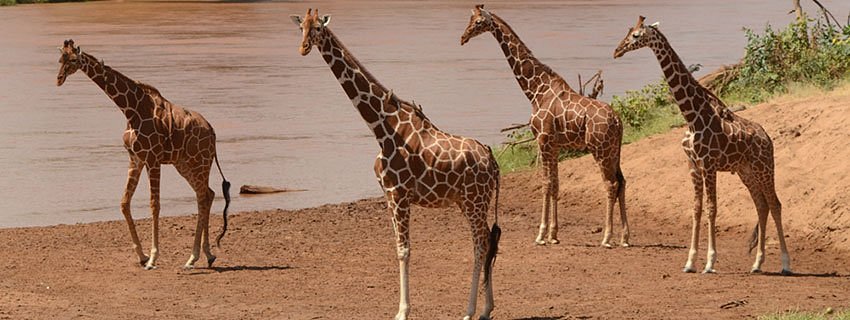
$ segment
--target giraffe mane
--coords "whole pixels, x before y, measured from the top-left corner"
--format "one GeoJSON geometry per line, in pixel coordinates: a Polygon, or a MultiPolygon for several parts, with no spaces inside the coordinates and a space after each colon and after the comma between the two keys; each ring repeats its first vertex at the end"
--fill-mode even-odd
{"type": "Polygon", "coordinates": [[[407,111],[412,111],[413,114],[420,118],[423,122],[423,124],[427,124],[436,129],[439,130],[424,113],[422,109],[421,105],[417,105],[413,100],[409,101],[404,100],[395,95],[391,88],[384,99],[384,103],[390,103],[395,101],[398,107],[407,111]]]}

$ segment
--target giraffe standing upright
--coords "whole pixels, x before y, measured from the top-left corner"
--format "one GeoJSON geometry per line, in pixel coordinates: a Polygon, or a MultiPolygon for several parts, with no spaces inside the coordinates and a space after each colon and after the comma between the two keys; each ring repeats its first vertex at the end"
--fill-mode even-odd
{"type": "Polygon", "coordinates": [[[602,245],[610,248],[610,242],[615,202],[619,201],[620,216],[622,225],[621,246],[628,246],[630,233],[626,215],[625,198],[626,182],[620,168],[620,154],[623,126],[616,112],[607,104],[581,95],[571,89],[561,76],[537,59],[503,19],[477,5],[472,11],[469,23],[460,40],[462,46],[476,36],[485,32],[491,32],[498,42],[522,90],[532,104],[530,127],[537,141],[542,164],[542,171],[545,181],[544,200],[539,231],[535,243],[545,245],[544,234],[548,231],[548,241],[553,244],[559,242],[557,235],[558,228],[557,215],[559,194],[558,155],[562,149],[590,151],[600,168],[608,194],[607,208],[602,245]]]}
{"type": "Polygon", "coordinates": [[[409,229],[410,204],[426,207],[443,207],[454,204],[459,206],[471,225],[474,244],[474,260],[468,306],[465,319],[470,319],[475,314],[480,271],[483,265],[485,303],[479,319],[488,319],[494,307],[492,287],[492,268],[496,256],[500,231],[497,218],[499,183],[499,168],[490,148],[473,139],[449,134],[438,129],[424,114],[419,106],[400,99],[375,79],[341,42],[327,26],[330,20],[330,15],[319,17],[318,10],[313,14],[309,9],[305,16],[291,15],[292,21],[302,29],[302,39],[299,52],[306,56],[314,46],[320,50],[323,58],[337,78],[346,94],[374,134],[381,149],[375,162],[374,171],[387,199],[396,238],[400,275],[400,301],[396,320],[407,319],[409,311],[408,266],[410,252],[409,229]],[[487,224],[487,212],[492,197],[495,197],[494,213],[495,219],[491,232],[487,224]]]}
{"type": "Polygon", "coordinates": [[[716,173],[726,171],[737,173],[749,191],[758,213],[758,222],[750,242],[750,251],[755,245],[755,239],[758,235],[758,251],[751,272],[760,272],[764,257],[764,244],[767,218],[770,211],[775,222],[781,251],[782,274],[791,274],[790,260],[787,250],[781,222],[781,204],[776,194],[774,183],[774,164],[772,139],[759,124],[736,115],[714,94],[699,84],[686,67],[659,29],[657,23],[649,26],[644,25],[645,17],[641,16],[615,50],[614,59],[618,58],[631,51],[648,46],[656,55],[672,94],[688,124],[682,144],[687,157],[695,193],[692,235],[688,259],[683,272],[694,272],[694,260],[698,247],[703,198],[707,194],[708,228],[708,243],[707,260],[703,273],[713,273],[716,258],[715,239],[716,228],[715,221],[717,208],[716,195],[716,173]]]}
{"type": "Polygon", "coordinates": [[[158,258],[160,197],[160,170],[162,164],[173,164],[179,173],[185,178],[196,193],[198,208],[198,218],[192,254],[183,268],[192,268],[199,257],[201,245],[211,267],[216,258],[210,251],[208,235],[210,210],[215,194],[208,186],[211,165],[215,161],[223,180],[222,185],[225,201],[223,230],[216,239],[217,244],[227,231],[227,209],[230,202],[229,189],[230,183],[224,178],[216,155],[215,134],[212,127],[202,115],[173,104],[160,95],[159,91],[150,85],[135,81],[99,61],[93,56],[76,47],[73,40],[66,40],[61,48],[60,67],[57,79],[57,86],[61,86],[69,76],[80,69],[112,99],[127,119],[127,128],[123,135],[124,146],[129,153],[129,165],[128,178],[121,204],[121,211],[129,227],[134,249],[141,263],[147,270],[154,269],[158,258]],[[152,242],[150,257],[144,255],[131,213],[130,203],[143,168],[147,168],[150,186],[151,200],[150,205],[153,219],[152,242]]]}

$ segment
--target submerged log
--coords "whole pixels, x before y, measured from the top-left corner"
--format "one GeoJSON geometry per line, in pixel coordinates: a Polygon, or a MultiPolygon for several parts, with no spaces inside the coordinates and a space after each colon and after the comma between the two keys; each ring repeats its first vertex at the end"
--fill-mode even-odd
{"type": "Polygon", "coordinates": [[[282,189],[271,187],[266,186],[246,185],[241,185],[239,194],[265,194],[274,193],[289,192],[293,192],[306,191],[306,189],[285,189],[287,188],[282,189]]]}

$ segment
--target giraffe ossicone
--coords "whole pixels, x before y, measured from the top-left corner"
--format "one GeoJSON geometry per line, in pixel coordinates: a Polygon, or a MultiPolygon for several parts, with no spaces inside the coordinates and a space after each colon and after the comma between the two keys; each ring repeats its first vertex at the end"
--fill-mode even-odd
{"type": "Polygon", "coordinates": [[[725,171],[736,173],[747,188],[756,207],[758,221],[750,239],[750,252],[757,245],[758,249],[751,273],[760,272],[764,257],[766,224],[769,212],[774,220],[781,252],[782,274],[791,274],[791,268],[781,221],[781,204],[775,190],[773,146],[772,140],[760,124],[734,114],[714,93],[699,84],[674,50],[656,24],[644,26],[644,17],[640,16],[635,26],[631,28],[626,36],[614,51],[614,59],[622,57],[625,53],[648,46],[655,55],[662,69],[672,95],[687,122],[687,129],[682,145],[687,157],[695,195],[690,250],[683,272],[695,272],[694,263],[698,249],[701,218],[703,210],[703,198],[707,195],[708,227],[708,241],[707,260],[703,273],[713,273],[716,256],[715,242],[717,205],[716,196],[716,173],[725,171]]]}
{"type": "Polygon", "coordinates": [[[460,40],[462,46],[471,39],[485,32],[491,32],[499,44],[520,87],[532,105],[530,126],[537,142],[542,164],[541,172],[545,182],[543,190],[544,200],[536,243],[542,245],[548,243],[558,243],[558,206],[559,194],[558,155],[561,150],[587,150],[592,154],[602,174],[608,196],[602,245],[611,248],[611,235],[613,227],[613,212],[615,204],[619,202],[621,226],[621,246],[629,246],[630,231],[627,220],[625,198],[626,182],[620,167],[620,154],[623,126],[618,114],[608,105],[600,101],[583,96],[572,90],[563,78],[536,58],[529,49],[502,18],[484,9],[484,5],[475,5],[469,23],[460,40]]]}
{"type": "Polygon", "coordinates": [[[374,168],[377,179],[385,195],[395,235],[400,276],[399,307],[396,319],[407,319],[410,310],[408,281],[410,252],[409,225],[410,206],[439,207],[458,205],[471,226],[474,245],[472,280],[465,319],[469,319],[475,314],[481,269],[483,265],[484,307],[480,314],[481,319],[489,319],[494,306],[492,287],[492,271],[501,232],[497,220],[499,181],[499,168],[490,148],[473,139],[450,134],[439,130],[424,114],[419,106],[401,99],[379,82],[351,53],[328,27],[330,16],[320,16],[309,9],[304,17],[293,15],[291,19],[303,32],[299,52],[306,56],[314,46],[319,50],[345,93],[373,133],[381,149],[376,158],[374,168]],[[494,223],[491,231],[486,221],[491,200],[494,200],[494,223]]]}
{"type": "Polygon", "coordinates": [[[121,204],[121,211],[129,228],[134,250],[143,266],[148,270],[156,268],[159,248],[160,176],[161,165],[172,164],[187,181],[196,193],[198,208],[198,217],[191,256],[183,267],[192,268],[199,257],[202,246],[209,268],[217,258],[211,253],[209,239],[209,215],[215,193],[208,186],[211,167],[214,161],[222,177],[222,187],[225,200],[222,230],[216,240],[218,244],[227,230],[227,211],[230,201],[229,191],[230,183],[225,179],[216,155],[215,132],[207,120],[200,114],[173,104],[162,96],[156,88],[133,80],[99,61],[93,56],[84,52],[69,38],[61,48],[60,67],[57,77],[57,86],[63,85],[67,77],[81,70],[112,99],[127,119],[127,127],[123,135],[124,145],[129,154],[128,178],[121,204]],[[153,222],[150,256],[146,256],[143,252],[131,213],[130,203],[138,183],[141,171],[146,168],[149,177],[151,198],[150,204],[153,222]]]}

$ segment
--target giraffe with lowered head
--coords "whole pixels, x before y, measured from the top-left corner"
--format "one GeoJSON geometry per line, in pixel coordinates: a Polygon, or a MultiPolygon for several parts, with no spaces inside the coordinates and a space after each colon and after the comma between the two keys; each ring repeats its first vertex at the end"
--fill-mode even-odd
{"type": "Polygon", "coordinates": [[[494,306],[492,283],[492,269],[501,232],[498,223],[499,168],[490,148],[473,139],[450,134],[439,130],[424,114],[419,106],[399,98],[384,86],[360,63],[327,26],[330,21],[330,15],[321,16],[308,10],[305,16],[292,15],[291,19],[302,30],[302,40],[299,49],[301,55],[308,55],[314,46],[318,49],[345,92],[377,140],[380,150],[375,162],[374,171],[385,194],[395,235],[400,274],[400,301],[396,320],[407,319],[409,312],[408,268],[410,254],[409,225],[410,206],[414,204],[424,207],[444,207],[457,204],[466,217],[472,230],[474,249],[471,287],[465,319],[470,319],[475,314],[480,272],[483,264],[484,273],[483,280],[485,303],[479,319],[489,319],[494,306]],[[495,196],[493,230],[488,229],[487,214],[490,202],[495,196]]]}
{"type": "Polygon", "coordinates": [[[212,162],[216,163],[223,180],[222,185],[225,201],[223,230],[216,239],[217,244],[227,231],[227,209],[230,203],[229,184],[221,171],[216,154],[216,138],[213,128],[202,115],[173,104],[162,96],[156,88],[133,80],[103,63],[74,44],[74,40],[66,40],[61,48],[60,67],[57,79],[57,86],[61,86],[69,76],[81,70],[112,99],[127,119],[127,128],[123,135],[124,146],[129,153],[129,165],[128,178],[121,204],[121,211],[129,227],[134,250],[145,269],[155,269],[159,252],[160,170],[162,164],[172,164],[187,181],[196,193],[198,209],[198,218],[192,253],[184,268],[193,268],[202,247],[210,268],[216,258],[210,251],[209,238],[209,214],[215,194],[208,186],[212,162]],[[150,205],[153,219],[152,244],[149,258],[143,252],[131,213],[130,204],[143,168],[147,168],[151,198],[150,205]]]}
{"type": "Polygon", "coordinates": [[[592,154],[602,173],[608,197],[602,245],[610,248],[614,206],[618,201],[622,226],[621,246],[629,246],[630,233],[626,215],[625,198],[626,183],[620,165],[620,152],[623,128],[620,118],[610,106],[600,101],[583,96],[572,90],[562,77],[537,59],[507,23],[500,17],[484,9],[484,5],[477,5],[472,11],[469,23],[460,40],[462,46],[476,36],[485,32],[491,32],[498,42],[523,92],[532,104],[530,126],[537,142],[542,165],[542,173],[545,180],[544,199],[539,230],[536,240],[536,244],[558,243],[558,206],[559,194],[558,155],[562,149],[587,150],[592,154]],[[544,239],[548,228],[548,239],[544,239]]]}
{"type": "Polygon", "coordinates": [[[782,274],[791,274],[790,260],[787,250],[781,222],[781,204],[775,191],[773,147],[772,140],[760,124],[736,115],[716,96],[695,79],[659,29],[657,23],[648,26],[644,25],[645,17],[641,16],[615,50],[614,59],[622,57],[625,53],[645,47],[650,47],[659,62],[671,91],[688,125],[682,144],[687,157],[695,193],[692,235],[688,258],[683,271],[694,272],[694,262],[698,247],[703,201],[703,197],[707,195],[708,229],[708,241],[707,260],[703,273],[713,273],[716,256],[715,244],[717,203],[716,196],[716,173],[725,171],[736,173],[750,192],[758,215],[758,222],[750,240],[750,251],[755,247],[757,238],[758,249],[751,273],[760,272],[764,257],[766,224],[769,211],[775,223],[781,252],[782,274]]]}

